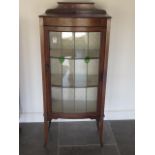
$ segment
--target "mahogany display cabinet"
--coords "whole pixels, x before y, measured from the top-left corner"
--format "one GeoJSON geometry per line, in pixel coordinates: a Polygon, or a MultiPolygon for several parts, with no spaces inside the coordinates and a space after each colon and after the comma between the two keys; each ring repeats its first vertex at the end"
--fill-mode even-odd
{"type": "Polygon", "coordinates": [[[107,72],[108,54],[109,43],[110,25],[111,17],[107,14],[105,10],[97,9],[96,8],[94,3],[80,3],[62,2],[58,2],[58,7],[54,9],[50,9],[46,10],[45,14],[39,16],[40,20],[41,51],[42,67],[44,114],[44,123],[45,145],[48,143],[48,132],[52,119],[62,118],[73,119],[82,119],[86,118],[95,119],[96,121],[100,139],[100,144],[103,145],[104,110],[107,72]]]}

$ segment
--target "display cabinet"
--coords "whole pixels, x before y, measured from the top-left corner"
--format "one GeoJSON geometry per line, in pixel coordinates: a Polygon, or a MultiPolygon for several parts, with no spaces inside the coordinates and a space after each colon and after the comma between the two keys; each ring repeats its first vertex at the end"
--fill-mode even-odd
{"type": "Polygon", "coordinates": [[[53,9],[48,9],[44,14],[39,16],[40,20],[41,51],[42,65],[43,92],[44,110],[44,121],[45,143],[46,146],[48,139],[48,130],[52,119],[62,118],[75,119],[81,119],[85,118],[96,119],[101,145],[103,145],[104,107],[105,101],[106,79],[107,73],[108,53],[109,41],[110,23],[111,17],[107,14],[105,10],[96,9],[94,3],[81,3],[59,2],[57,8],[53,9]]]}

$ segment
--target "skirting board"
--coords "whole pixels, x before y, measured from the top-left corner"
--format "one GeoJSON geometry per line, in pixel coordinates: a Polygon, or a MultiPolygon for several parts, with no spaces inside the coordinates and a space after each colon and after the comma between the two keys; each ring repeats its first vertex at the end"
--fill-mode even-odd
{"type": "MultiPolygon", "coordinates": [[[[135,119],[135,111],[133,110],[126,110],[122,111],[106,111],[105,114],[105,120],[122,120],[135,119]]],[[[41,113],[37,112],[39,113],[21,113],[20,116],[20,122],[43,122],[43,113],[39,112],[41,113]]],[[[52,121],[58,122],[62,122],[77,121],[87,121],[91,119],[56,119],[58,120],[54,120],[52,121]]]]}

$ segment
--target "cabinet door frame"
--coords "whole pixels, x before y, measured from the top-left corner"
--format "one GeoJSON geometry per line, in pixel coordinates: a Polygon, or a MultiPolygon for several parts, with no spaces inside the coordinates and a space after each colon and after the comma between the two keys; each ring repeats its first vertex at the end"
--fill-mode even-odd
{"type": "Polygon", "coordinates": [[[106,81],[107,67],[108,49],[107,44],[108,46],[108,39],[106,35],[107,35],[107,29],[104,27],[58,27],[44,26],[43,29],[43,40],[42,56],[43,82],[44,102],[44,115],[48,114],[47,115],[47,118],[94,118],[103,116],[104,109],[106,81]],[[52,95],[51,88],[51,81],[50,68],[50,64],[49,37],[49,32],[100,32],[101,34],[100,44],[99,63],[99,73],[98,80],[99,84],[98,85],[97,102],[96,107],[97,105],[96,112],[74,113],[76,114],[58,113],[60,112],[54,113],[52,111],[52,104],[51,93],[52,95]]]}

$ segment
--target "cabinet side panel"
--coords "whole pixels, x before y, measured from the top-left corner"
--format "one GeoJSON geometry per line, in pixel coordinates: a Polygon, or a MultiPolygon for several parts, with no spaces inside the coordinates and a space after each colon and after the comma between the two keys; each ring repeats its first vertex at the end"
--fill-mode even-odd
{"type": "Polygon", "coordinates": [[[101,37],[101,43],[100,58],[100,62],[99,66],[100,64],[99,71],[99,87],[98,100],[98,104],[97,109],[98,117],[102,118],[104,115],[105,98],[106,89],[106,85],[107,71],[108,61],[109,45],[110,30],[110,26],[111,20],[109,19],[107,19],[107,27],[106,32],[103,33],[101,37]]]}
{"type": "Polygon", "coordinates": [[[107,76],[108,62],[109,48],[110,33],[111,19],[107,19],[107,26],[106,37],[105,48],[104,63],[104,70],[103,74],[104,84],[104,88],[102,96],[103,94],[103,102],[104,100],[103,105],[103,109],[102,107],[101,111],[102,109],[101,114],[105,115],[104,114],[105,101],[106,89],[106,82],[107,76]]]}
{"type": "Polygon", "coordinates": [[[41,50],[41,61],[42,65],[41,63],[42,67],[42,80],[43,96],[43,100],[44,116],[44,120],[47,120],[48,118],[48,114],[49,112],[47,104],[48,99],[47,94],[47,84],[46,77],[47,79],[46,74],[46,59],[45,44],[45,34],[43,24],[43,18],[40,17],[39,19],[40,25],[40,34],[41,50]]]}

